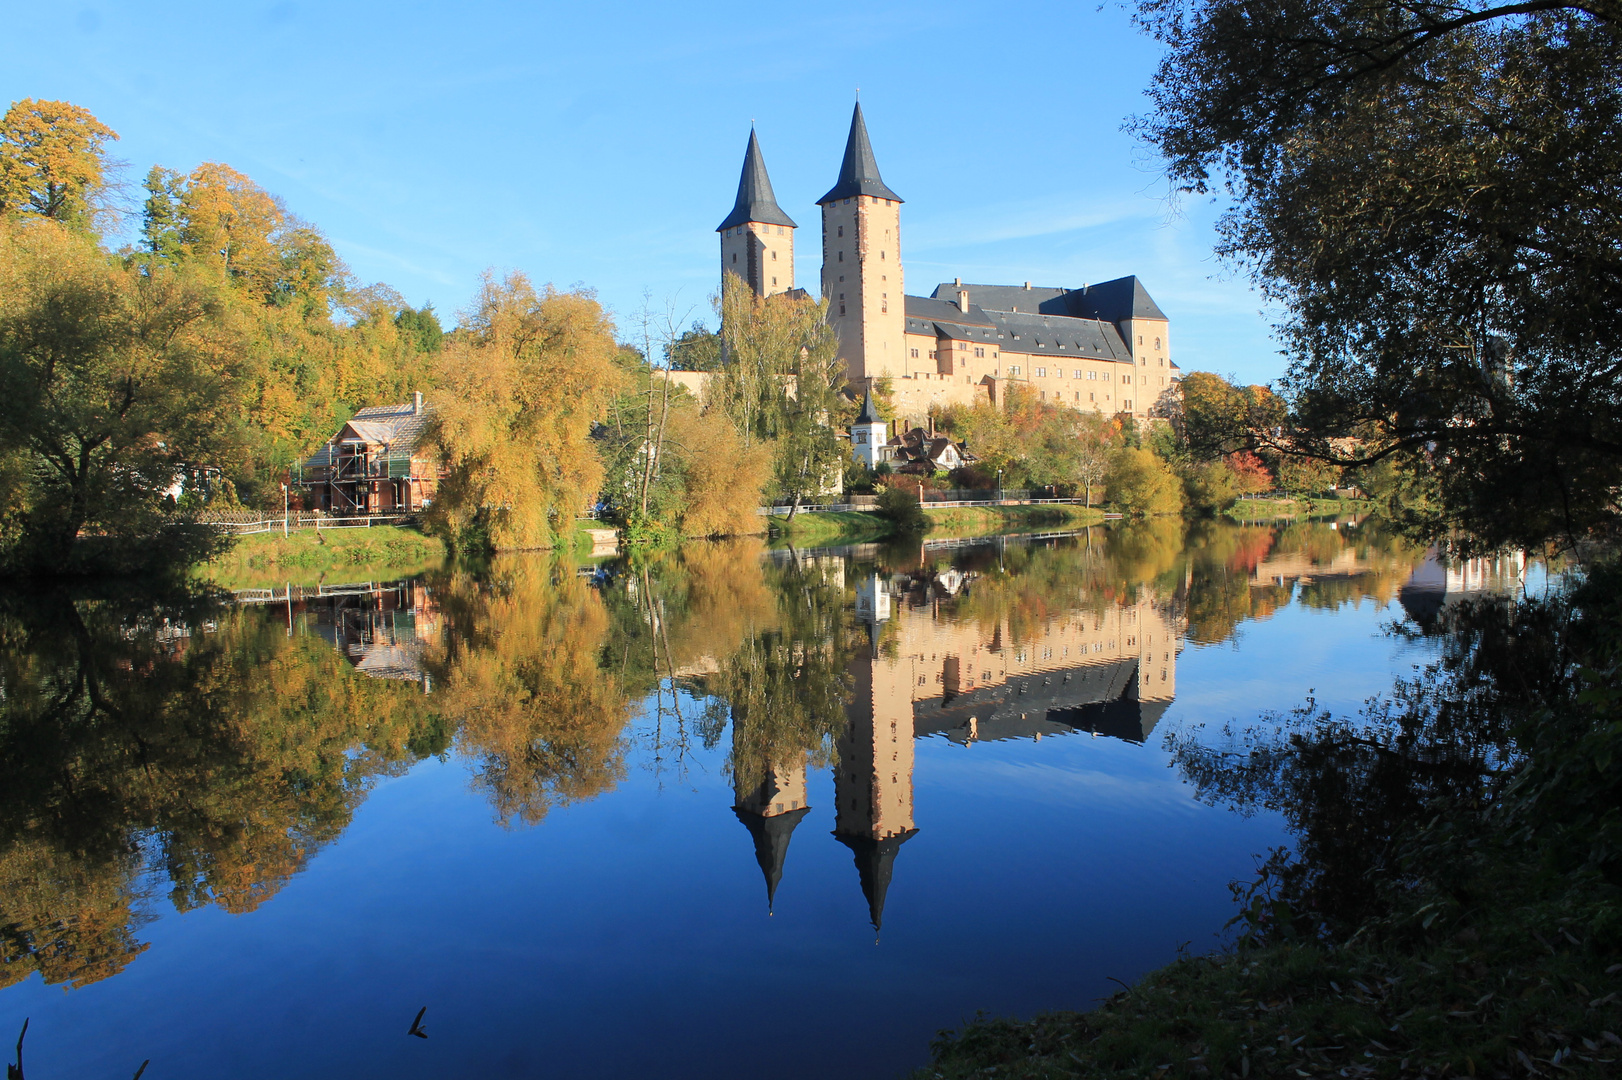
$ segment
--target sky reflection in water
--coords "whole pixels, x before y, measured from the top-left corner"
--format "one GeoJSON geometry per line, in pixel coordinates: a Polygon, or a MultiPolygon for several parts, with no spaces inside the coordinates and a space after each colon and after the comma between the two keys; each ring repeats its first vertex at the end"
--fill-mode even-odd
{"type": "Polygon", "coordinates": [[[1311,689],[1326,706],[1348,712],[1419,658],[1380,629],[1408,604],[1423,607],[1461,586],[1372,528],[1160,523],[1055,540],[765,553],[754,543],[703,544],[611,566],[594,580],[541,558],[437,575],[381,591],[208,610],[163,599],[13,598],[5,610],[5,789],[0,798],[0,1037],[29,1017],[29,1076],[121,1075],[151,1057],[148,1076],[439,1075],[889,1077],[923,1061],[930,1035],[973,1015],[1084,1006],[1186,948],[1211,949],[1232,909],[1226,885],[1285,837],[1279,820],[1205,805],[1173,769],[1163,739],[1297,706],[1311,689]],[[405,1034],[423,1004],[428,1041],[405,1034]]]}

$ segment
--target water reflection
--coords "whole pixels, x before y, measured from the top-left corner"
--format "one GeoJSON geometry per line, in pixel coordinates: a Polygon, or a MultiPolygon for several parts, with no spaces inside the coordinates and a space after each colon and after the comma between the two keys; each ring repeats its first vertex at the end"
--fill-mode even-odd
{"type": "Polygon", "coordinates": [[[604,796],[638,766],[683,784],[722,745],[740,857],[752,846],[770,910],[791,870],[790,839],[814,817],[852,852],[856,880],[876,931],[905,845],[930,823],[914,819],[915,741],[936,737],[967,749],[1001,740],[1096,736],[1144,744],[1174,698],[1183,643],[1212,644],[1291,602],[1326,608],[1394,597],[1424,559],[1367,522],[1244,527],[1159,521],[1042,540],[944,541],[768,555],[753,541],[694,545],[586,569],[547,558],[517,559],[400,582],[257,591],[241,595],[12,593],[0,598],[0,987],[29,979],[79,986],[114,976],[143,952],[142,924],[201,906],[251,913],[344,832],[375,782],[431,756],[455,755],[500,825],[537,826],[557,807],[604,796]],[[833,807],[813,805],[822,770],[831,770],[833,807]]]}

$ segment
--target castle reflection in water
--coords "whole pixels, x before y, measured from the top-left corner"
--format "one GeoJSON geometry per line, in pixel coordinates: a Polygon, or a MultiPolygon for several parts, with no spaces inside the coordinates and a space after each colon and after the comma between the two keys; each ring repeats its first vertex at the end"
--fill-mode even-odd
{"type": "MultiPolygon", "coordinates": [[[[769,556],[833,588],[854,611],[857,645],[850,653],[844,721],[833,747],[833,835],[850,849],[874,930],[881,928],[886,895],[901,849],[920,829],[914,815],[914,742],[927,736],[971,748],[984,742],[1090,736],[1143,744],[1175,698],[1177,661],[1189,631],[1190,589],[1200,585],[1187,565],[1148,584],[1090,590],[1021,614],[1015,605],[977,604],[979,588],[999,588],[987,562],[1005,541],[975,541],[964,559],[943,559],[922,550],[910,569],[891,569],[873,546],[807,555],[781,551],[769,556]]],[[[435,688],[424,661],[447,632],[431,588],[419,581],[239,593],[239,600],[286,607],[290,633],[298,616],[368,676],[417,681],[428,694],[435,688]]],[[[1509,584],[1524,572],[1524,562],[1505,558],[1476,573],[1472,564],[1452,574],[1434,556],[1399,558],[1377,568],[1364,554],[1338,544],[1321,552],[1261,550],[1227,561],[1242,590],[1284,590],[1335,580],[1358,581],[1384,599],[1399,598],[1417,622],[1453,595],[1509,584]]],[[[812,814],[811,773],[822,771],[803,748],[734,775],[732,811],[749,832],[771,907],[783,878],[794,831],[812,814]]],[[[705,697],[722,661],[707,655],[668,673],[685,690],[705,697]]],[[[593,584],[613,589],[616,573],[597,569],[593,584]]],[[[736,759],[741,732],[735,716],[731,731],[736,759]]],[[[1255,606],[1248,617],[1268,617],[1255,606]]]]}
{"type": "MultiPolygon", "coordinates": [[[[834,767],[834,835],[851,849],[875,932],[881,928],[886,895],[900,848],[918,832],[913,805],[914,742],[919,737],[942,736],[961,745],[1008,739],[1032,739],[1081,733],[1143,743],[1173,699],[1183,629],[1173,602],[1142,589],[1138,600],[1055,614],[1016,639],[1007,617],[986,621],[944,612],[940,604],[973,587],[973,573],[954,568],[901,574],[862,570],[854,583],[856,613],[865,630],[865,646],[851,662],[852,693],[834,767]]],[[[791,834],[809,811],[804,755],[769,767],[762,783],[737,790],[734,811],[751,833],[771,904],[783,875],[791,834]]],[[[815,560],[821,573],[845,582],[846,562],[836,557],[815,560]]]]}

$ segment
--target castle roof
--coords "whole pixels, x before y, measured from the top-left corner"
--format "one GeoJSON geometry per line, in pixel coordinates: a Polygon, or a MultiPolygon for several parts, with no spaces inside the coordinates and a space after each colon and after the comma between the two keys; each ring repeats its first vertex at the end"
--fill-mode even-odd
{"type": "Polygon", "coordinates": [[[972,303],[989,310],[1029,312],[1070,317],[1099,319],[1117,324],[1129,319],[1168,319],[1135,275],[1124,277],[1074,290],[1056,287],[1043,287],[948,283],[937,286],[932,296],[943,301],[954,300],[958,291],[968,291],[972,303]]]}
{"type": "Polygon", "coordinates": [[[870,921],[876,932],[880,930],[887,892],[892,876],[895,857],[901,845],[917,833],[916,828],[881,839],[835,833],[836,837],[853,851],[863,893],[869,907],[870,921]]]}
{"type": "Polygon", "coordinates": [[[721,231],[751,222],[796,227],[795,222],[778,206],[755,133],[751,128],[734,207],[715,231],[721,231]]]}
{"type": "Polygon", "coordinates": [[[818,206],[857,195],[865,195],[898,201],[904,201],[884,184],[878,169],[859,102],[855,107],[839,178],[833,188],[818,201],[818,206]]]}
{"type": "MultiPolygon", "coordinates": [[[[934,298],[906,296],[905,301],[905,330],[909,333],[932,334],[940,338],[984,343],[1009,351],[1039,356],[1072,357],[1132,363],[1132,352],[1113,323],[1097,318],[1084,318],[984,308],[971,301],[966,313],[955,302],[934,298]]],[[[944,284],[935,291],[981,290],[996,299],[999,288],[1022,295],[1063,291],[944,284]]]]}
{"type": "Polygon", "coordinates": [[[809,811],[809,807],[801,807],[779,815],[766,816],[735,806],[734,813],[750,832],[754,842],[757,861],[765,877],[769,911],[774,904],[775,892],[781,881],[788,847],[794,828],[809,811]]]}

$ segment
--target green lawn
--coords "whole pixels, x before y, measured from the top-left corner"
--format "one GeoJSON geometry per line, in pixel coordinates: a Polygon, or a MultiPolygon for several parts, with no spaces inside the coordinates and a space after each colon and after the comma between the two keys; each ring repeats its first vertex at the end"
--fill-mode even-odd
{"type": "Polygon", "coordinates": [[[225,588],[259,587],[286,583],[309,585],[325,581],[370,580],[408,576],[441,564],[447,555],[443,542],[409,527],[379,526],[368,528],[351,528],[296,531],[284,538],[280,532],[257,534],[241,538],[233,548],[200,569],[200,575],[225,588]]]}
{"type": "Polygon", "coordinates": [[[1307,517],[1329,517],[1373,512],[1373,501],[1345,498],[1305,497],[1288,497],[1277,499],[1242,499],[1223,512],[1225,516],[1240,521],[1261,521],[1307,517]]]}
{"type": "Polygon", "coordinates": [[[836,512],[800,512],[791,521],[775,516],[769,519],[770,535],[773,540],[791,542],[799,546],[826,546],[875,540],[890,535],[894,528],[889,520],[875,513],[851,511],[836,512]]]}
{"type": "MultiPolygon", "coordinates": [[[[932,534],[970,536],[1003,532],[1077,528],[1101,522],[1105,516],[1100,509],[1058,504],[1044,505],[956,507],[924,510],[932,523],[932,534]]],[[[881,515],[867,512],[846,511],[842,512],[801,512],[790,523],[776,516],[769,521],[774,542],[791,542],[799,546],[829,546],[878,540],[894,533],[893,523],[881,515]]]]}

